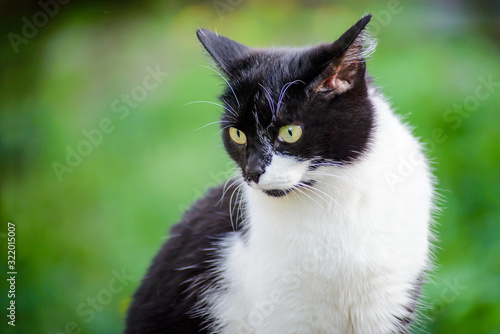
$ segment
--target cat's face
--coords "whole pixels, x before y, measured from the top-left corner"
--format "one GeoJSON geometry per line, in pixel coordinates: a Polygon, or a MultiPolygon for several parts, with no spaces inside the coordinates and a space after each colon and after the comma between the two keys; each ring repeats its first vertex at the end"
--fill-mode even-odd
{"type": "Polygon", "coordinates": [[[373,110],[368,98],[361,34],[370,17],[365,17],[350,29],[337,42],[304,49],[252,49],[206,30],[197,31],[200,40],[228,77],[228,86],[221,99],[226,109],[222,117],[223,141],[228,153],[241,169],[244,180],[251,186],[271,196],[284,196],[295,189],[312,186],[315,182],[317,168],[326,165],[345,165],[356,160],[366,151],[373,125],[373,110]]]}

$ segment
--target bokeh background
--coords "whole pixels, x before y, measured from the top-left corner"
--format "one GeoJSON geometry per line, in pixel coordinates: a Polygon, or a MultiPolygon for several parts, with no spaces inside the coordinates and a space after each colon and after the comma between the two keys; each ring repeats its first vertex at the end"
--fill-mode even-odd
{"type": "Polygon", "coordinates": [[[436,270],[425,288],[427,298],[419,332],[442,333],[500,333],[500,116],[500,14],[498,1],[413,1],[407,0],[359,1],[269,1],[261,0],[159,1],[124,1],[12,0],[0,2],[0,250],[0,333],[117,333],[123,330],[125,313],[132,294],[153,257],[168,234],[168,227],[180,218],[184,210],[208,188],[223,181],[232,166],[223,149],[217,125],[204,126],[218,119],[220,107],[192,101],[215,101],[223,82],[210,69],[194,33],[197,28],[206,27],[251,46],[307,45],[334,40],[367,11],[374,15],[370,30],[380,42],[368,68],[398,113],[416,127],[414,131],[426,144],[434,166],[442,199],[437,224],[436,270]],[[17,327],[7,326],[6,237],[8,220],[17,226],[17,327]]]}

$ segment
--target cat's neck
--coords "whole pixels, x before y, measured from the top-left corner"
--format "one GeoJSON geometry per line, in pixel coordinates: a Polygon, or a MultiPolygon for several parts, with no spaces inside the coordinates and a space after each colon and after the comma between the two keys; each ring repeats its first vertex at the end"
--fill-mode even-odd
{"type": "MultiPolygon", "coordinates": [[[[406,227],[405,235],[414,228],[422,243],[417,247],[426,247],[426,227],[408,222],[409,226],[399,226],[395,217],[403,217],[413,211],[419,215],[420,206],[429,205],[420,198],[431,197],[432,189],[428,182],[429,170],[420,166],[408,174],[401,175],[401,163],[412,161],[415,155],[424,160],[419,144],[392,114],[389,104],[373,90],[371,96],[376,112],[376,125],[369,148],[360,161],[342,166],[331,166],[321,167],[310,173],[316,173],[314,186],[302,188],[282,197],[271,197],[244,184],[244,201],[248,215],[246,223],[249,228],[249,243],[255,246],[286,250],[290,244],[303,245],[304,250],[318,244],[319,239],[329,236],[325,243],[342,245],[351,254],[368,251],[370,244],[384,240],[391,244],[386,248],[402,247],[400,229],[406,227]],[[388,203],[395,205],[391,217],[387,217],[385,209],[388,203]],[[407,194],[408,189],[419,189],[418,193],[407,194]],[[406,202],[401,202],[401,198],[406,198],[406,202]]],[[[420,212],[428,212],[421,208],[420,212]]],[[[372,245],[375,250],[377,245],[372,245]]]]}
{"type": "Polygon", "coordinates": [[[241,324],[248,324],[258,305],[271,304],[273,308],[256,328],[267,328],[267,333],[288,332],[310,332],[311,318],[326,320],[313,322],[318,332],[367,333],[389,332],[394,326],[395,314],[403,318],[408,311],[400,306],[415,303],[408,292],[415,288],[415,283],[427,266],[429,233],[427,225],[432,196],[432,187],[426,165],[414,166],[409,172],[401,169],[401,162],[424,160],[421,149],[409,130],[394,116],[384,99],[372,92],[371,100],[375,110],[375,127],[369,148],[359,160],[351,164],[318,168],[313,187],[293,191],[283,197],[272,197],[243,183],[242,199],[246,230],[244,235],[236,233],[224,243],[224,281],[230,292],[223,296],[209,300],[222,325],[227,325],[226,333],[236,333],[241,324]],[[352,316],[352,312],[366,315],[361,319],[352,316]],[[303,328],[296,327],[302,322],[303,328]]]}

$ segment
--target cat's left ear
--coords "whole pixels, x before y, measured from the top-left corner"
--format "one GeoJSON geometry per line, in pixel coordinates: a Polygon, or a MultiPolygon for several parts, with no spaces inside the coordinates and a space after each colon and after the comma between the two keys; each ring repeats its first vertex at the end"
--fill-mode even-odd
{"type": "MultiPolygon", "coordinates": [[[[321,92],[343,93],[349,90],[356,84],[357,80],[364,80],[365,68],[365,55],[373,50],[364,49],[365,27],[371,19],[371,15],[367,15],[362,18],[342,35],[338,40],[331,44],[325,44],[317,46],[310,51],[309,60],[316,69],[322,69],[319,75],[313,81],[310,86],[314,91],[321,92]]],[[[374,43],[369,47],[374,48],[374,43]]]]}
{"type": "Polygon", "coordinates": [[[198,29],[196,33],[198,38],[203,45],[218,65],[227,75],[231,76],[231,73],[238,62],[250,54],[251,48],[206,29],[198,29]]]}

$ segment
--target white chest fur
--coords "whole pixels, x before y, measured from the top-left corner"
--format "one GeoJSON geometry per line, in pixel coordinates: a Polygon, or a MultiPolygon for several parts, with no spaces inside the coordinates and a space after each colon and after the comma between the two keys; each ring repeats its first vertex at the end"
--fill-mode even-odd
{"type": "Polygon", "coordinates": [[[249,230],[244,241],[240,235],[233,235],[224,241],[224,259],[219,268],[222,279],[227,289],[225,293],[208,295],[211,314],[218,320],[219,330],[224,333],[390,333],[397,330],[397,318],[403,318],[409,313],[405,307],[412,303],[410,293],[419,275],[427,268],[429,252],[429,223],[431,219],[433,189],[429,171],[419,144],[393,114],[382,98],[371,94],[376,108],[376,128],[370,150],[360,161],[345,167],[321,167],[316,172],[315,189],[307,189],[278,198],[269,197],[260,191],[245,186],[244,196],[248,217],[249,230]],[[412,166],[402,175],[401,166],[406,163],[412,166]]]}

